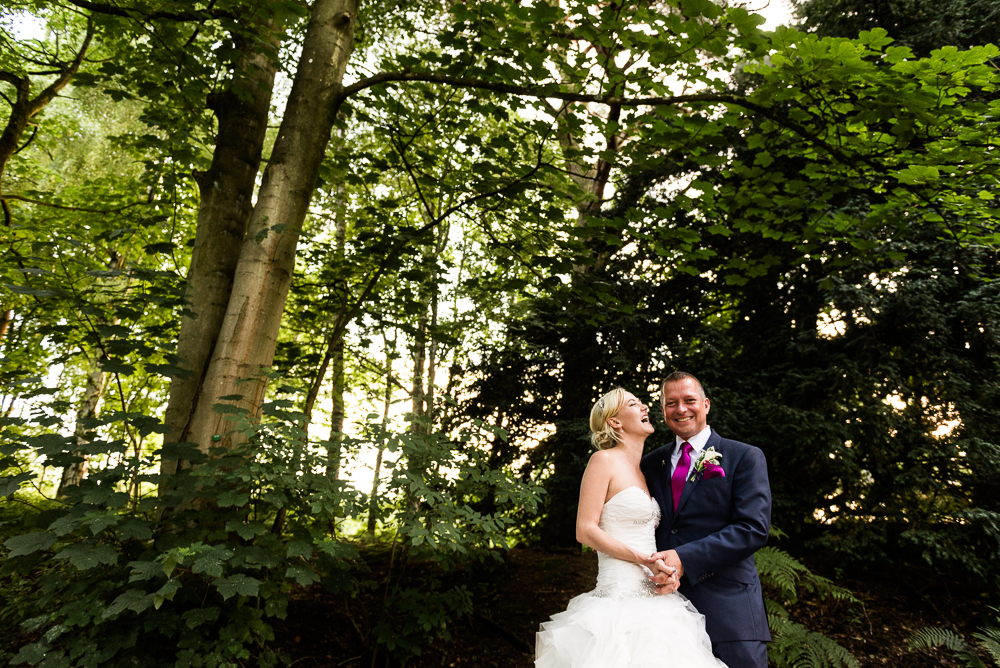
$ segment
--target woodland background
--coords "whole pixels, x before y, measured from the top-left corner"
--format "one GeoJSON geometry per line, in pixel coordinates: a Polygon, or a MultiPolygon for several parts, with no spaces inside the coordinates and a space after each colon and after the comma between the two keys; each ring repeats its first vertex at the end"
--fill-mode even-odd
{"type": "Polygon", "coordinates": [[[590,454],[586,418],[596,397],[618,384],[653,402],[660,378],[676,368],[697,373],[713,399],[712,425],[724,435],[761,446],[768,459],[777,532],[758,560],[768,591],[774,665],[883,665],[848,641],[879,642],[870,619],[841,638],[808,605],[856,609],[866,582],[905,593],[915,580],[945,580],[963,593],[949,614],[914,620],[912,646],[947,645],[952,661],[975,666],[1000,656],[1000,490],[1000,230],[998,226],[1000,5],[992,0],[801,0],[793,26],[761,31],[762,19],[740,4],[587,0],[359,2],[348,0],[6,1],[0,11],[0,202],[3,218],[0,246],[0,534],[0,620],[10,632],[0,658],[41,666],[146,666],[399,665],[465,641],[477,619],[523,652],[502,665],[530,664],[531,618],[500,591],[541,591],[549,554],[579,573],[573,527],[579,478],[590,454]],[[316,656],[295,656],[304,628],[316,656]]]}

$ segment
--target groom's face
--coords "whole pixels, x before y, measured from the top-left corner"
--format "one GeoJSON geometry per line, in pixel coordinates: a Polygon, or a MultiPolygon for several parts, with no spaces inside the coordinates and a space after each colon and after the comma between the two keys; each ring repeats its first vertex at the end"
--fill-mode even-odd
{"type": "Polygon", "coordinates": [[[676,436],[686,440],[700,433],[707,426],[707,418],[710,408],[710,400],[704,396],[698,383],[688,377],[679,381],[665,383],[663,387],[662,407],[663,415],[667,425],[676,436]]]}

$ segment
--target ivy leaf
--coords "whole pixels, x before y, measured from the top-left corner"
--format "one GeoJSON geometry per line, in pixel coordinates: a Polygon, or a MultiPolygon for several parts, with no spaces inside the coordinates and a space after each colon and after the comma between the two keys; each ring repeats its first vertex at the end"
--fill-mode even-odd
{"type": "Polygon", "coordinates": [[[10,550],[9,557],[23,556],[38,551],[47,549],[53,545],[56,539],[56,535],[48,531],[43,532],[34,532],[18,536],[11,538],[4,542],[5,547],[10,550]]]}

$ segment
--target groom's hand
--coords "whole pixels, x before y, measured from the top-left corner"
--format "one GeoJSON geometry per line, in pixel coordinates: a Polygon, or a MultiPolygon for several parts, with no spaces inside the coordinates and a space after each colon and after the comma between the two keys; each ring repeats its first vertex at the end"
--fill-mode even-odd
{"type": "Polygon", "coordinates": [[[665,550],[654,554],[647,558],[651,563],[661,559],[667,567],[675,569],[678,580],[684,575],[684,567],[678,555],[675,550],[665,550]]]}
{"type": "Polygon", "coordinates": [[[651,579],[656,587],[657,594],[668,594],[672,593],[678,589],[680,585],[679,578],[675,568],[669,567],[664,563],[662,559],[658,559],[652,564],[651,568],[654,572],[650,579],[651,579]]]}

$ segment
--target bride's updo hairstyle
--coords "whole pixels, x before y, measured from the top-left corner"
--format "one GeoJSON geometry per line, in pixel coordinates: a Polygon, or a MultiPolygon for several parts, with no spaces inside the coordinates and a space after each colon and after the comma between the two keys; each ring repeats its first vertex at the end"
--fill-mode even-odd
{"type": "Polygon", "coordinates": [[[622,437],[608,424],[608,420],[618,414],[625,402],[625,390],[619,387],[612,390],[600,398],[594,406],[591,412],[590,419],[591,442],[600,450],[613,448],[622,441],[622,437]]]}

